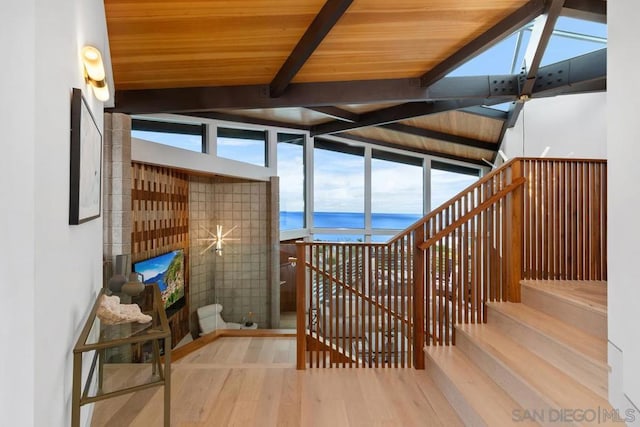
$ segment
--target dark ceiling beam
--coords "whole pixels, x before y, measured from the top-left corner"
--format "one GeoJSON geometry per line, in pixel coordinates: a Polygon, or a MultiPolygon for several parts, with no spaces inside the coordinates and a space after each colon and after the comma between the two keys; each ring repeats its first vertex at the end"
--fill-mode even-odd
{"type": "MultiPolygon", "coordinates": [[[[482,105],[481,98],[490,98],[515,97],[519,92],[517,86],[512,83],[517,76],[507,75],[494,76],[450,77],[445,78],[428,88],[420,88],[418,79],[394,79],[292,84],[281,98],[269,98],[267,85],[234,86],[116,91],[116,107],[106,111],[132,114],[201,112],[227,108],[231,109],[330,106],[344,104],[420,101],[438,99],[477,98],[478,102],[473,105],[482,105]]],[[[579,57],[564,63],[574,62],[570,69],[573,80],[578,81],[587,77],[581,74],[593,73],[594,65],[589,66],[577,63],[584,60],[579,57]],[[580,71],[587,66],[586,71],[580,71]]],[[[596,74],[606,77],[606,51],[602,54],[587,54],[601,57],[594,57],[596,74]]],[[[542,68],[535,80],[539,79],[557,63],[542,68]]],[[[541,89],[534,88],[534,93],[541,89]]]]}
{"type": "Polygon", "coordinates": [[[246,116],[235,114],[216,112],[187,112],[182,114],[187,116],[218,120],[241,123],[253,124],[263,126],[279,127],[300,130],[309,130],[309,126],[291,123],[246,116]]]}
{"type": "Polygon", "coordinates": [[[498,156],[498,151],[502,149],[502,148],[504,137],[508,128],[507,123],[509,122],[505,121],[502,125],[501,129],[496,145],[496,150],[490,160],[490,163],[495,164],[496,161],[498,156]]]}
{"type": "Polygon", "coordinates": [[[558,93],[564,93],[563,90],[568,90],[573,86],[585,85],[592,82],[602,81],[606,82],[607,74],[607,49],[606,48],[556,63],[541,67],[538,71],[536,79],[536,83],[533,89],[532,97],[542,97],[547,92],[554,91],[558,93]]]}
{"type": "Polygon", "coordinates": [[[521,112],[523,108],[524,104],[524,102],[520,101],[516,101],[510,108],[507,121],[505,123],[507,128],[511,128],[514,127],[521,112]]]}
{"type": "Polygon", "coordinates": [[[360,114],[356,113],[337,107],[333,106],[319,106],[315,107],[305,107],[306,109],[320,113],[338,120],[349,122],[356,122],[360,120],[360,114]]]}
{"type": "Polygon", "coordinates": [[[312,126],[310,131],[312,136],[331,134],[364,127],[379,125],[395,122],[411,118],[448,111],[454,110],[475,105],[485,105],[489,101],[478,99],[465,99],[461,100],[453,100],[422,102],[414,102],[402,104],[363,114],[358,122],[349,123],[341,121],[334,121],[312,126]]]}
{"type": "Polygon", "coordinates": [[[133,114],[169,112],[178,113],[188,111],[208,111],[216,109],[226,109],[269,108],[327,106],[346,104],[417,101],[428,99],[428,89],[420,87],[418,78],[403,78],[401,79],[391,79],[310,83],[293,83],[281,97],[272,99],[269,95],[269,85],[226,86],[160,89],[126,90],[116,91],[114,112],[120,112],[133,114]]]}
{"type": "Polygon", "coordinates": [[[508,112],[488,107],[482,106],[474,106],[461,109],[459,111],[466,113],[488,118],[499,120],[506,121],[508,117],[508,112]]]}
{"type": "Polygon", "coordinates": [[[352,135],[348,133],[339,133],[334,135],[341,138],[388,148],[393,148],[414,153],[458,161],[481,166],[486,166],[483,161],[464,157],[446,153],[442,153],[437,151],[411,147],[370,138],[363,137],[356,135],[352,135]]]}
{"type": "Polygon", "coordinates": [[[487,49],[525,25],[544,12],[546,3],[542,0],[532,0],[493,26],[484,33],[464,46],[446,59],[424,74],[420,78],[421,86],[426,87],[431,85],[442,78],[451,71],[463,63],[487,49]]]}
{"type": "Polygon", "coordinates": [[[231,109],[330,106],[348,104],[422,101],[426,100],[468,98],[489,98],[496,96],[514,95],[518,93],[517,77],[512,75],[496,75],[490,76],[452,77],[445,78],[428,88],[421,88],[417,78],[307,83],[293,83],[280,98],[270,98],[268,85],[229,86],[135,90],[124,90],[116,91],[115,99],[116,107],[107,111],[135,114],[164,113],[182,113],[188,111],[207,111],[219,109],[231,109]]]}
{"type": "Polygon", "coordinates": [[[271,97],[279,97],[284,93],[294,77],[306,62],[351,4],[354,0],[327,0],[323,7],[316,16],[278,72],[269,85],[271,97]]]}
{"type": "MultiPolygon", "coordinates": [[[[564,94],[580,93],[600,91],[606,90],[607,66],[607,48],[539,68],[536,76],[531,98],[549,97],[564,94]]],[[[506,127],[510,128],[514,126],[523,107],[523,101],[517,101],[510,109],[506,127]]]]}
{"type": "Polygon", "coordinates": [[[391,123],[389,124],[377,126],[381,128],[393,131],[436,140],[459,145],[487,150],[495,151],[497,147],[495,143],[488,142],[472,138],[465,137],[413,126],[400,123],[391,123]]]}
{"type": "Polygon", "coordinates": [[[435,100],[428,103],[422,102],[411,102],[367,113],[361,114],[359,120],[349,123],[339,120],[312,126],[311,131],[312,136],[338,132],[350,129],[383,124],[434,113],[474,106],[493,104],[514,100],[519,93],[516,75],[496,75],[488,76],[451,77],[442,79],[427,89],[427,95],[429,99],[435,100]]]}
{"type": "Polygon", "coordinates": [[[530,96],[533,90],[538,74],[538,70],[543,56],[545,52],[559,16],[560,16],[565,0],[550,0],[548,9],[535,20],[525,54],[520,77],[521,86],[520,95],[530,96]]]}
{"type": "Polygon", "coordinates": [[[516,75],[507,74],[504,75],[464,76],[454,77],[447,77],[440,80],[429,87],[427,91],[428,100],[440,100],[470,98],[478,98],[489,99],[493,97],[518,96],[519,92],[518,80],[516,75]]]}
{"type": "Polygon", "coordinates": [[[552,97],[561,95],[577,94],[599,92],[605,92],[607,88],[607,82],[606,78],[585,82],[577,83],[539,92],[533,94],[531,98],[541,98],[552,97]]]}
{"type": "Polygon", "coordinates": [[[597,0],[565,0],[563,15],[575,18],[588,20],[602,23],[606,23],[607,17],[607,1],[597,0]]]}

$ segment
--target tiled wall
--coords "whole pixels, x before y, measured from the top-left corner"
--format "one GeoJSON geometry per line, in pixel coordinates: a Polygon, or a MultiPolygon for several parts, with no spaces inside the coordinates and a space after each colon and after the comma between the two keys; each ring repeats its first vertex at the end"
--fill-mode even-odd
{"type": "MultiPolygon", "coordinates": [[[[260,328],[269,327],[271,322],[270,305],[270,259],[271,254],[269,182],[257,182],[237,180],[219,177],[201,177],[191,176],[190,181],[190,196],[191,268],[190,305],[193,313],[200,306],[217,302],[222,304],[224,308],[222,315],[225,321],[240,322],[246,317],[249,311],[253,312],[253,321],[258,322],[260,328]],[[223,245],[223,255],[219,256],[212,250],[202,253],[209,242],[200,239],[209,237],[207,230],[215,234],[217,224],[223,225],[223,234],[237,226],[227,237],[231,239],[223,245]]],[[[198,325],[194,324],[191,331],[195,333],[198,325]]]]}
{"type": "Polygon", "coordinates": [[[103,210],[104,256],[106,261],[112,261],[116,254],[131,254],[131,119],[128,115],[106,113],[104,117],[104,144],[103,151],[104,155],[103,168],[103,210]]]}

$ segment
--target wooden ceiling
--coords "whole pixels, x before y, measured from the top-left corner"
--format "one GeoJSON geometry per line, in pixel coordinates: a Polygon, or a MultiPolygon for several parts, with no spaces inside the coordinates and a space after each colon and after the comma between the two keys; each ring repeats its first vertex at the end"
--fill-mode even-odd
{"type": "Polygon", "coordinates": [[[307,129],[314,135],[338,134],[349,137],[477,163],[494,157],[505,128],[514,122],[520,109],[515,102],[509,114],[481,106],[523,97],[603,89],[607,74],[600,57],[592,56],[581,62],[566,63],[562,71],[590,66],[587,72],[540,90],[528,83],[542,73],[537,64],[559,14],[571,14],[601,20],[606,16],[606,2],[596,0],[178,0],[105,0],[111,59],[116,92],[114,110],[133,114],[167,112],[307,129]],[[540,15],[539,34],[531,44],[531,65],[523,76],[481,76],[477,78],[445,78],[448,72],[540,15]]]}

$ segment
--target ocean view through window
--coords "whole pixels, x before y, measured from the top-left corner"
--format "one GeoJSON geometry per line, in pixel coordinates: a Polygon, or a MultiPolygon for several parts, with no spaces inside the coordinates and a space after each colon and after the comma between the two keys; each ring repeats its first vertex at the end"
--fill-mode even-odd
{"type": "Polygon", "coordinates": [[[304,155],[305,151],[304,140],[304,135],[284,133],[278,133],[277,152],[277,168],[280,181],[280,230],[287,230],[301,229],[305,227],[305,217],[304,213],[305,207],[305,172],[304,155]]]}
{"type": "Polygon", "coordinates": [[[316,140],[314,151],[314,201],[313,228],[342,228],[363,229],[365,225],[364,220],[364,210],[365,200],[364,151],[363,147],[355,147],[323,140],[316,140]]]}

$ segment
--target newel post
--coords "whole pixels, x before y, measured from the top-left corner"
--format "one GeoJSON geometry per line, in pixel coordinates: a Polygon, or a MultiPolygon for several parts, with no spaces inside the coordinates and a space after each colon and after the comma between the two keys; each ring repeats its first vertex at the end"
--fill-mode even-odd
{"type": "Polygon", "coordinates": [[[304,243],[298,242],[296,244],[296,331],[296,369],[300,370],[304,370],[306,366],[306,350],[305,346],[306,334],[305,319],[306,309],[305,305],[306,297],[305,293],[306,287],[306,276],[305,272],[306,268],[306,248],[304,243]]]}
{"type": "MultiPolygon", "coordinates": [[[[524,236],[524,192],[527,184],[515,188],[507,198],[507,238],[506,242],[507,264],[507,280],[508,292],[507,299],[511,302],[521,302],[520,282],[523,278],[524,236]]],[[[510,168],[510,181],[512,182],[516,179],[523,176],[523,160],[515,160],[510,168]]]]}
{"type": "Polygon", "coordinates": [[[414,369],[425,369],[424,339],[425,333],[425,295],[424,291],[425,275],[425,251],[418,246],[425,241],[424,226],[420,226],[413,234],[414,238],[413,289],[413,342],[414,364],[414,369]]]}

